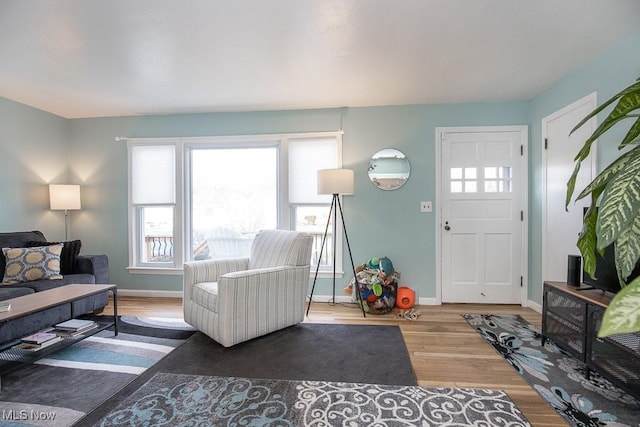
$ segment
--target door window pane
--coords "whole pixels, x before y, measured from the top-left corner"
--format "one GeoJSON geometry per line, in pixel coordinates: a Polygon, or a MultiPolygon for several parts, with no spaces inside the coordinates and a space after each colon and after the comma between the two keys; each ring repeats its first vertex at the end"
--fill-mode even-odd
{"type": "Polygon", "coordinates": [[[256,147],[252,148],[220,148],[194,149],[191,153],[191,215],[192,259],[243,257],[248,256],[254,236],[262,229],[277,229],[277,161],[278,151],[276,147],[256,147]]]}
{"type": "Polygon", "coordinates": [[[475,193],[478,191],[477,168],[473,167],[468,167],[464,168],[451,168],[451,178],[450,182],[451,188],[451,193],[475,193]]]}
{"type": "Polygon", "coordinates": [[[512,174],[511,167],[485,167],[484,170],[485,183],[484,184],[485,192],[512,192],[512,174]]]}
{"type": "Polygon", "coordinates": [[[462,191],[462,181],[452,181],[451,184],[451,192],[454,193],[461,193],[462,191]]]}
{"type": "Polygon", "coordinates": [[[466,181],[465,183],[464,192],[467,193],[476,193],[477,191],[477,181],[466,181]]]}
{"type": "Polygon", "coordinates": [[[476,167],[468,167],[466,168],[465,169],[465,176],[463,176],[467,179],[477,179],[476,167]]]}

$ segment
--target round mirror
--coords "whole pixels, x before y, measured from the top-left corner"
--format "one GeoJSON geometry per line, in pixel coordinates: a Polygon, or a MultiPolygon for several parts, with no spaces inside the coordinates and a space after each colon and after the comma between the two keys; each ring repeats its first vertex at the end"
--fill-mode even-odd
{"type": "Polygon", "coordinates": [[[400,188],[408,180],[410,173],[410,165],[406,156],[401,152],[395,149],[383,149],[374,154],[369,162],[368,175],[372,183],[377,187],[383,190],[394,190],[400,188]]]}

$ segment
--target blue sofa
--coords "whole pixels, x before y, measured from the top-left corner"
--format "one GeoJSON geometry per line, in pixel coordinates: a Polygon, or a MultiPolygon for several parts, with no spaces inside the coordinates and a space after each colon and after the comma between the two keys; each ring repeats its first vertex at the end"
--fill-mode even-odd
{"type": "MultiPolygon", "coordinates": [[[[6,322],[0,323],[0,343],[11,341],[55,324],[86,313],[99,313],[108,303],[108,291],[99,294],[55,307],[36,313],[6,322]]],[[[52,280],[41,280],[12,284],[0,284],[0,301],[30,294],[70,284],[81,284],[108,283],[108,259],[106,255],[78,255],[73,263],[71,271],[64,274],[62,279],[52,280]]],[[[38,242],[49,243],[41,231],[16,232],[0,233],[0,248],[18,248],[38,245],[38,242]]],[[[0,281],[4,275],[6,262],[4,255],[0,249],[0,281]]]]}

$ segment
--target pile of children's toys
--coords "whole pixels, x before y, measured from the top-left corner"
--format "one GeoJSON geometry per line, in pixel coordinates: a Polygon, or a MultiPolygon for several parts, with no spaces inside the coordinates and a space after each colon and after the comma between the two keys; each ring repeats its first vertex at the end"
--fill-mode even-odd
{"type": "MultiPolygon", "coordinates": [[[[357,279],[357,289],[360,293],[365,312],[375,314],[384,314],[389,312],[394,308],[396,301],[396,294],[398,285],[399,273],[395,271],[392,263],[390,259],[386,257],[375,257],[370,259],[365,263],[356,267],[356,278],[351,280],[349,284],[344,288],[345,293],[355,295],[352,291],[356,288],[355,279],[357,279]]],[[[359,301],[356,297],[354,301],[359,301]]]]}

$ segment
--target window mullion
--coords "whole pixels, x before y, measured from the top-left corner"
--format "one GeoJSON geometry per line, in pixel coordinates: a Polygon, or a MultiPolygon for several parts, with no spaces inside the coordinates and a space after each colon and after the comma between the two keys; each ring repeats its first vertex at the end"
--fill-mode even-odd
{"type": "Polygon", "coordinates": [[[186,237],[187,233],[185,217],[185,180],[184,176],[185,166],[185,145],[182,141],[175,144],[175,172],[176,194],[176,202],[174,208],[173,249],[174,247],[174,266],[181,268],[184,262],[187,258],[185,257],[186,237]]]}

